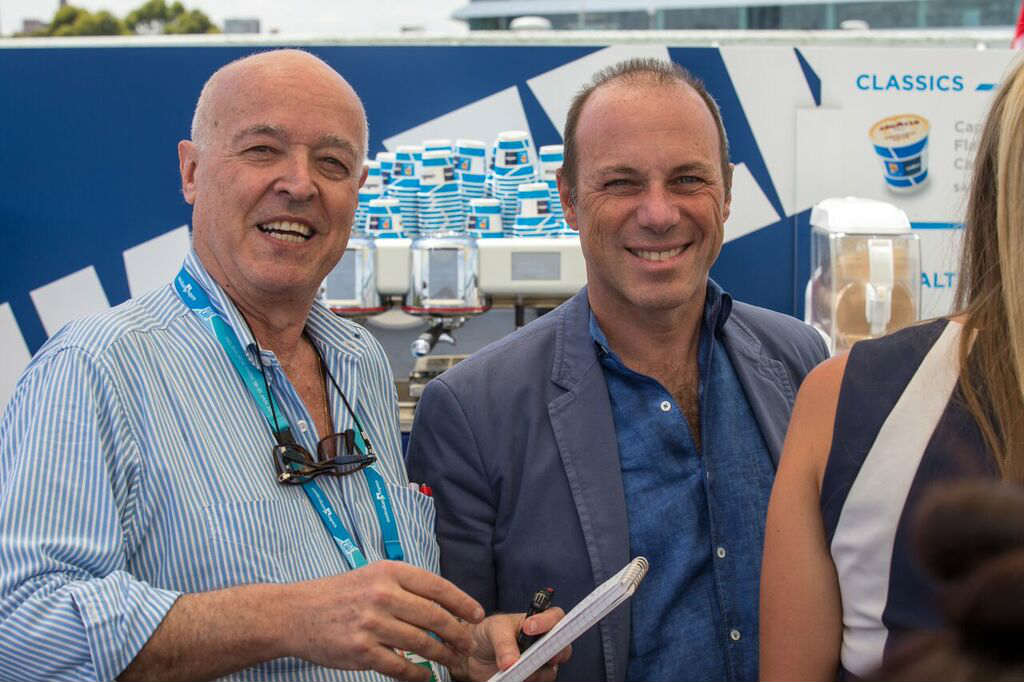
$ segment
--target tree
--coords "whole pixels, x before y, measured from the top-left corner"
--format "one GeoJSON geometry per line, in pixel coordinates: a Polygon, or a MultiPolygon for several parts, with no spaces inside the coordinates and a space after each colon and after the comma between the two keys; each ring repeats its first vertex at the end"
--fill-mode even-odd
{"type": "Polygon", "coordinates": [[[72,5],[65,5],[58,8],[51,22],[46,29],[32,33],[31,36],[74,36],[119,35],[127,33],[153,34],[157,33],[174,34],[219,33],[219,28],[199,9],[188,10],[177,0],[168,6],[164,0],[147,0],[144,4],[129,13],[123,22],[108,11],[102,10],[95,13],[72,5]]]}
{"type": "Polygon", "coordinates": [[[57,10],[47,30],[33,35],[60,36],[76,36],[119,35],[125,33],[124,27],[120,21],[108,11],[101,11],[94,13],[72,5],[64,5],[57,10]]]}
{"type": "Polygon", "coordinates": [[[197,10],[187,11],[182,3],[177,1],[168,6],[164,0],[149,0],[125,17],[125,24],[132,32],[141,33],[188,34],[203,33],[216,33],[220,31],[203,11],[197,10]]]}

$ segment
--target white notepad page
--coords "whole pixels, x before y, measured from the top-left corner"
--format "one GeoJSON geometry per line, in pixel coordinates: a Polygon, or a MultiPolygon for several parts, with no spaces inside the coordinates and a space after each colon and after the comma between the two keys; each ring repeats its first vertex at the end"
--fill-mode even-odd
{"type": "Polygon", "coordinates": [[[636,557],[617,573],[592,591],[547,633],[524,652],[516,663],[506,671],[496,673],[488,682],[521,682],[531,675],[559,652],[571,643],[633,594],[648,569],[648,561],[643,557],[636,557]]]}

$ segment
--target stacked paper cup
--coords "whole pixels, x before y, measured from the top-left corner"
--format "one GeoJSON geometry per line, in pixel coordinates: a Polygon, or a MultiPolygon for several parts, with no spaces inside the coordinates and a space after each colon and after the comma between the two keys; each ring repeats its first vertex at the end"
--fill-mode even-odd
{"type": "Polygon", "coordinates": [[[404,231],[407,235],[414,236],[419,233],[418,215],[419,181],[417,155],[422,155],[422,147],[411,145],[398,146],[392,172],[392,181],[388,188],[388,197],[397,199],[401,207],[404,231]]]}
{"type": "Polygon", "coordinates": [[[366,229],[367,236],[381,238],[397,238],[405,236],[402,226],[402,214],[399,200],[391,198],[374,199],[369,202],[366,229]]]}
{"type": "Polygon", "coordinates": [[[488,238],[503,237],[501,204],[499,200],[492,198],[475,198],[470,200],[470,205],[466,223],[469,234],[477,238],[488,238]]]}
{"type": "Polygon", "coordinates": [[[432,151],[447,151],[450,155],[454,153],[454,148],[450,139],[433,139],[424,141],[423,145],[423,152],[432,151]]]}
{"type": "Polygon", "coordinates": [[[472,199],[482,198],[486,196],[485,180],[487,176],[487,158],[486,145],[483,141],[464,139],[458,139],[456,143],[456,150],[454,159],[456,174],[467,215],[471,213],[470,206],[472,199]]]}
{"type": "Polygon", "coordinates": [[[517,191],[518,201],[518,211],[516,216],[512,234],[519,237],[536,236],[553,236],[560,233],[563,221],[551,213],[550,204],[550,192],[547,184],[543,182],[520,184],[517,191]]]}
{"type": "Polygon", "coordinates": [[[446,230],[462,231],[464,210],[452,164],[451,150],[438,149],[424,152],[419,177],[419,234],[446,230]]]}
{"type": "Polygon", "coordinates": [[[528,133],[523,131],[505,131],[499,133],[492,172],[492,188],[493,196],[501,201],[503,220],[506,225],[513,225],[517,214],[518,190],[519,185],[525,183],[535,183],[538,178],[531,141],[528,133]]]}
{"type": "Polygon", "coordinates": [[[379,162],[383,186],[386,190],[391,181],[392,174],[395,158],[395,154],[392,152],[381,151],[375,155],[375,159],[379,162]]]}
{"type": "Polygon", "coordinates": [[[539,148],[540,169],[541,181],[548,185],[550,197],[551,214],[563,223],[558,231],[563,234],[568,228],[564,224],[564,219],[562,207],[559,198],[557,183],[557,171],[562,167],[564,159],[564,150],[563,145],[546,145],[539,148]]]}
{"type": "Polygon", "coordinates": [[[384,190],[379,161],[366,160],[365,164],[368,170],[366,182],[358,191],[358,201],[355,216],[354,227],[358,230],[365,230],[369,204],[372,200],[382,198],[384,190]]]}
{"type": "Polygon", "coordinates": [[[490,197],[494,197],[494,174],[495,160],[497,156],[498,148],[498,141],[496,138],[491,145],[487,159],[487,169],[485,179],[485,196],[490,197]]]}

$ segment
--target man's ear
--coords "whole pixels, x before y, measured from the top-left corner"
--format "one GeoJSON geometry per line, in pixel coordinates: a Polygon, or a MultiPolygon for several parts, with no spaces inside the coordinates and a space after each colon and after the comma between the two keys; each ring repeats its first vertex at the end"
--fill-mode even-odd
{"type": "Polygon", "coordinates": [[[564,218],[567,225],[574,230],[578,231],[576,207],[572,189],[564,175],[563,171],[560,167],[556,172],[556,177],[560,201],[562,206],[564,218]]]}
{"type": "Polygon", "coordinates": [[[729,163],[725,170],[726,174],[723,179],[724,191],[725,189],[724,198],[723,215],[722,219],[723,223],[727,220],[730,214],[731,206],[731,194],[734,166],[734,164],[729,163]]]}
{"type": "Polygon", "coordinates": [[[194,203],[196,192],[196,173],[198,162],[198,150],[195,144],[189,140],[182,140],[178,144],[179,167],[182,186],[182,193],[187,203],[191,205],[194,203]]]}

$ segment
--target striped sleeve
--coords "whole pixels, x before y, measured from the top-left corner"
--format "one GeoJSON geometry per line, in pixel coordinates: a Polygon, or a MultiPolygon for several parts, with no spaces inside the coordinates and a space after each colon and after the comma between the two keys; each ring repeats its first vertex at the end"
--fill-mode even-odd
{"type": "Polygon", "coordinates": [[[136,539],[145,530],[135,526],[128,513],[139,506],[139,447],[125,421],[121,398],[103,367],[81,349],[53,347],[40,354],[23,377],[0,425],[0,679],[39,680],[113,680],[133,660],[180,594],[155,588],[131,576],[126,568],[136,539]]]}

